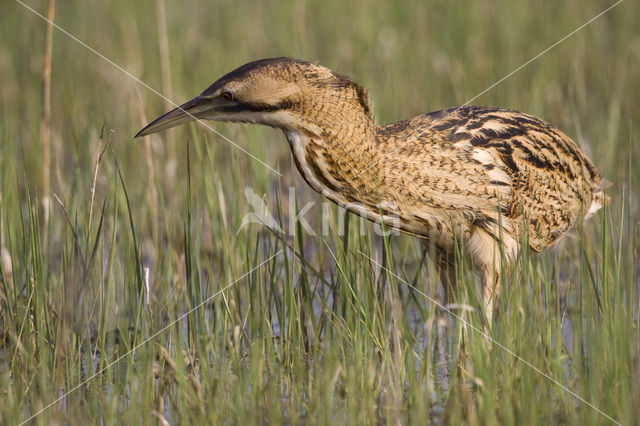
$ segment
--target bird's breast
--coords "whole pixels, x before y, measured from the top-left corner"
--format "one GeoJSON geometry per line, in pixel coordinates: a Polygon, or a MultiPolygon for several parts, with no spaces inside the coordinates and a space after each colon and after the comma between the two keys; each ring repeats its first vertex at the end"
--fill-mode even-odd
{"type": "Polygon", "coordinates": [[[333,176],[329,165],[323,155],[324,147],[324,141],[313,138],[297,130],[285,130],[285,134],[290,146],[296,166],[307,183],[315,190],[325,196],[330,197],[335,197],[342,195],[340,182],[333,176]]]}
{"type": "Polygon", "coordinates": [[[377,202],[375,197],[360,188],[354,177],[358,175],[358,170],[347,170],[343,161],[333,152],[329,152],[323,140],[311,137],[302,132],[294,130],[285,130],[285,134],[290,146],[296,166],[305,181],[316,191],[349,211],[374,222],[382,221],[395,228],[399,227],[397,223],[398,219],[394,212],[386,208],[386,201],[377,202]]]}

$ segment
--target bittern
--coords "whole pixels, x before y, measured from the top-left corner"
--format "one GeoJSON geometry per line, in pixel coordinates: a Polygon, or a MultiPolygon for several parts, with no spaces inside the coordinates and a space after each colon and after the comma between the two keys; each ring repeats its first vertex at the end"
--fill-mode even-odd
{"type": "Polygon", "coordinates": [[[455,246],[460,243],[483,278],[483,300],[489,320],[500,289],[500,273],[513,263],[523,243],[536,252],[553,245],[578,222],[595,214],[608,200],[603,191],[607,183],[574,141],[555,127],[534,116],[504,109],[476,106],[466,106],[438,111],[382,126],[376,124],[367,91],[352,80],[314,63],[288,58],[272,58],[248,63],[223,76],[198,96],[158,118],[140,131],[135,137],[148,135],[195,119],[255,123],[282,129],[289,143],[297,169],[312,188],[353,213],[428,241],[434,249],[441,276],[451,278],[455,246]]]}

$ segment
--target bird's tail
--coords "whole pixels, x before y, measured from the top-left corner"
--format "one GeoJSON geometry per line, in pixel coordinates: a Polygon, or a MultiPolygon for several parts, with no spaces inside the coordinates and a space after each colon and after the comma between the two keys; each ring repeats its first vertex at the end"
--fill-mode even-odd
{"type": "Polygon", "coordinates": [[[604,189],[611,187],[613,183],[603,178],[599,183],[594,189],[592,200],[592,202],[584,218],[586,220],[594,216],[596,212],[602,208],[602,207],[611,203],[611,200],[609,196],[605,194],[604,189]]]}

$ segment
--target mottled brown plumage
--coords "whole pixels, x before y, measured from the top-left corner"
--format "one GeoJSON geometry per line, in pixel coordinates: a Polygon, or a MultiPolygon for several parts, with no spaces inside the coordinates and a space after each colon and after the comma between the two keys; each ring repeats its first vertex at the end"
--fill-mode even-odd
{"type": "Polygon", "coordinates": [[[356,214],[429,241],[438,249],[441,267],[448,268],[455,241],[462,243],[483,276],[487,313],[491,316],[493,301],[499,289],[502,252],[507,266],[516,258],[522,240],[527,240],[531,250],[540,251],[556,243],[560,237],[581,220],[590,217],[604,204],[604,182],[591,162],[567,135],[534,116],[503,109],[469,106],[434,112],[384,126],[376,125],[367,92],[351,80],[319,65],[288,58],[274,58],[249,63],[222,77],[199,96],[161,117],[143,129],[137,136],[153,133],[196,118],[262,124],[283,129],[290,145],[297,168],[312,188],[356,214]]]}

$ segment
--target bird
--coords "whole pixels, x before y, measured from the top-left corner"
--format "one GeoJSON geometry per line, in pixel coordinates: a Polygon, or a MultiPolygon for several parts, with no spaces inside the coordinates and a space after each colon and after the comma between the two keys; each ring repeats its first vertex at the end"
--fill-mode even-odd
{"type": "Polygon", "coordinates": [[[539,252],[554,245],[573,228],[593,215],[610,201],[604,190],[611,184],[600,176],[595,166],[572,139],[552,125],[535,116],[507,109],[466,105],[437,111],[385,125],[377,125],[368,91],[353,80],[316,63],[280,56],[249,62],[221,77],[199,95],[156,119],[137,133],[135,137],[142,137],[194,120],[253,123],[281,129],[289,143],[296,168],[309,186],[333,202],[362,217],[418,238],[430,247],[443,284],[455,290],[455,250],[459,246],[481,277],[483,307],[487,320],[491,321],[501,286],[501,277],[512,266],[523,247],[539,252]]]}

